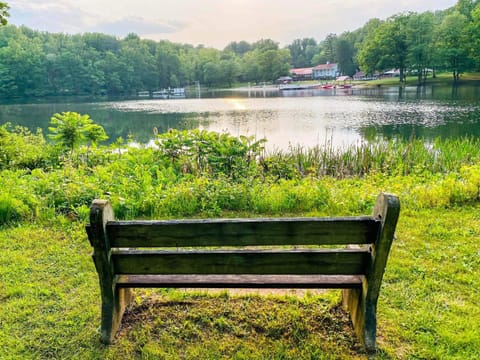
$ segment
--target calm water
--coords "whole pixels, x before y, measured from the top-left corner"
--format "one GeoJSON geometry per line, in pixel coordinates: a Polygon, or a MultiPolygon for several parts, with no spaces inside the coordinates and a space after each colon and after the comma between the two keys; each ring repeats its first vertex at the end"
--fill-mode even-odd
{"type": "Polygon", "coordinates": [[[154,126],[161,133],[171,128],[182,129],[198,128],[230,133],[234,135],[251,135],[258,138],[267,137],[269,149],[287,149],[289,145],[311,146],[331,142],[337,146],[380,138],[403,137],[401,138],[422,137],[430,140],[439,137],[480,136],[480,86],[462,86],[457,88],[445,87],[430,87],[418,89],[414,87],[341,90],[327,90],[280,92],[261,89],[257,91],[220,92],[205,94],[200,98],[174,99],[169,100],[159,99],[108,101],[77,101],[21,104],[0,104],[0,123],[9,122],[34,129],[42,128],[46,134],[51,115],[57,112],[70,111],[89,114],[92,119],[103,126],[113,141],[120,136],[126,138],[130,133],[137,142],[147,143],[152,137],[154,126]]]}

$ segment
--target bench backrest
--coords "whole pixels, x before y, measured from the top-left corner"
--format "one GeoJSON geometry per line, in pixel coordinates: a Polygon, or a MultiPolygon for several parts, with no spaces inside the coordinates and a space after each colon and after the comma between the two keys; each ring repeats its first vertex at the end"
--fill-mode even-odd
{"type": "MultiPolygon", "coordinates": [[[[333,218],[290,218],[244,219],[173,220],[161,221],[113,221],[113,212],[108,202],[103,200],[95,200],[92,205],[91,228],[103,227],[100,236],[89,236],[93,247],[107,252],[111,271],[116,274],[300,274],[349,275],[363,275],[370,271],[373,259],[373,251],[380,246],[384,225],[384,214],[389,209],[383,205],[373,216],[333,218]],[[102,216],[96,219],[96,208],[101,209],[102,216]],[[341,248],[332,248],[334,244],[341,248]]],[[[89,233],[96,233],[90,229],[89,233]]]]}

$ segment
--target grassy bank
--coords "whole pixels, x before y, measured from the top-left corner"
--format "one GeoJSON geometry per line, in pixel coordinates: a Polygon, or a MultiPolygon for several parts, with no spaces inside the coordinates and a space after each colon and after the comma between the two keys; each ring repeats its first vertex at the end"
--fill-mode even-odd
{"type": "MultiPolygon", "coordinates": [[[[400,83],[398,77],[366,81],[356,81],[355,84],[362,86],[396,86],[400,85],[411,86],[416,86],[418,83],[418,76],[407,76],[403,84],[400,83]]],[[[451,73],[439,73],[434,77],[430,74],[427,78],[425,85],[454,85],[453,77],[451,73]]],[[[457,84],[459,85],[471,83],[476,83],[480,82],[480,73],[462,73],[457,84]]]]}
{"type": "Polygon", "coordinates": [[[480,286],[480,203],[480,145],[472,138],[426,144],[421,140],[405,143],[396,141],[368,143],[343,149],[322,148],[312,149],[297,148],[266,155],[260,143],[207,132],[173,132],[158,137],[158,148],[123,149],[114,147],[84,148],[68,155],[48,147],[39,136],[2,132],[4,146],[0,149],[0,284],[0,359],[157,359],[220,359],[366,359],[339,305],[339,291],[300,295],[242,295],[224,292],[213,294],[164,290],[136,290],[136,301],[127,314],[117,343],[109,348],[99,343],[100,297],[97,278],[84,228],[87,221],[89,202],[96,197],[110,197],[119,218],[138,218],[337,215],[370,214],[377,193],[387,190],[400,196],[402,209],[380,296],[378,314],[378,359],[474,359],[480,357],[480,313],[477,302],[480,286]]]}

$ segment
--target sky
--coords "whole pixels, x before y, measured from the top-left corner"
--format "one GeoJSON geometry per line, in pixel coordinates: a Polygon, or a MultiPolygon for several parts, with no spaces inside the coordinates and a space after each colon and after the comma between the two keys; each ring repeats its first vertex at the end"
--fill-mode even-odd
{"type": "Polygon", "coordinates": [[[346,31],[352,31],[361,27],[370,19],[375,18],[384,19],[397,13],[411,11],[418,12],[443,10],[456,4],[458,0],[168,0],[6,0],[10,7],[9,23],[19,26],[24,25],[35,30],[73,34],[89,32],[101,32],[122,38],[129,33],[135,33],[142,38],[157,40],[166,39],[174,42],[211,47],[222,49],[230,42],[243,40],[251,42],[269,38],[284,46],[290,44],[293,40],[308,37],[321,41],[330,33],[340,34],[346,31]]]}

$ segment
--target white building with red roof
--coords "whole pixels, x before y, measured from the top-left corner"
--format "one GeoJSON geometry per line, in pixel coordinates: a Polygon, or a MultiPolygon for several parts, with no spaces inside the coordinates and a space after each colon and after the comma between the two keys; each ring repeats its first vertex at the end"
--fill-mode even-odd
{"type": "Polygon", "coordinates": [[[290,73],[293,79],[296,80],[311,80],[312,78],[312,67],[308,67],[310,68],[295,68],[290,70],[290,73]]]}
{"type": "Polygon", "coordinates": [[[327,63],[325,64],[321,64],[316,66],[312,68],[312,75],[313,79],[334,79],[338,76],[340,75],[340,74],[337,63],[327,63]]]}

